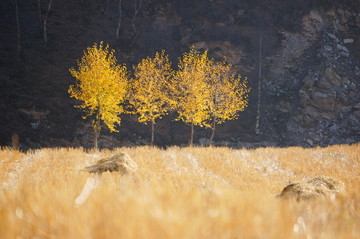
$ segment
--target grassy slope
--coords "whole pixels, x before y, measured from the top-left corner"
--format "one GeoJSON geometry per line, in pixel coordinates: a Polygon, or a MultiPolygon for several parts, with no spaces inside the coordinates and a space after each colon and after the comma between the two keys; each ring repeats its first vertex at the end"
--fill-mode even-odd
{"type": "Polygon", "coordinates": [[[121,148],[113,151],[85,152],[81,149],[44,149],[26,153],[22,153],[6,149],[0,150],[0,238],[307,238],[356,238],[360,233],[360,145],[308,149],[296,148],[261,148],[254,150],[233,150],[226,148],[179,148],[175,147],[164,150],[149,147],[121,148]],[[347,188],[347,193],[336,198],[299,203],[279,200],[274,197],[290,181],[307,179],[316,176],[329,176],[343,181],[347,188]],[[135,175],[122,177],[116,174],[105,173],[101,178],[101,184],[81,207],[75,207],[74,200],[81,190],[89,174],[78,170],[116,152],[127,152],[138,164],[139,170],[135,175]]]}

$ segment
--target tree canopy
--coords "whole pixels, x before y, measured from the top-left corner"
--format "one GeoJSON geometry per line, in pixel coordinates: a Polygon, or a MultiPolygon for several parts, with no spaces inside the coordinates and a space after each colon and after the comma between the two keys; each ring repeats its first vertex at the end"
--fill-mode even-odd
{"type": "Polygon", "coordinates": [[[125,111],[121,104],[126,99],[128,92],[128,75],[126,65],[118,65],[114,53],[116,51],[109,49],[109,45],[104,45],[102,41],[100,44],[95,44],[87,49],[78,64],[78,69],[71,68],[70,71],[71,75],[76,78],[76,84],[70,86],[68,91],[71,97],[72,97],[83,102],[75,107],[84,108],[86,112],[85,118],[92,115],[96,115],[93,121],[93,125],[95,133],[95,147],[97,147],[97,138],[101,128],[101,120],[108,127],[110,131],[117,131],[114,125],[120,125],[121,120],[119,115],[125,111]]]}

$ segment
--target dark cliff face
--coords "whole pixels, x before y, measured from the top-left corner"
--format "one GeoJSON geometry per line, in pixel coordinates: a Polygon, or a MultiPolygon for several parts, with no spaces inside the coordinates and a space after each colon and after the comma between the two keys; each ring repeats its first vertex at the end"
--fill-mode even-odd
{"type": "MultiPolygon", "coordinates": [[[[90,146],[92,134],[89,121],[81,118],[82,112],[72,106],[77,103],[67,93],[68,86],[74,82],[69,73],[69,67],[76,67],[76,60],[81,58],[83,50],[95,42],[103,41],[115,49],[118,61],[127,64],[129,68],[143,58],[165,48],[176,67],[178,57],[192,45],[199,49],[207,49],[212,58],[221,59],[225,56],[229,62],[237,66],[239,73],[248,78],[252,89],[248,109],[240,114],[239,120],[231,121],[219,126],[215,140],[220,144],[239,146],[250,145],[244,142],[265,142],[280,145],[293,145],[308,146],[358,142],[360,138],[360,64],[360,4],[357,0],[339,1],[287,1],[189,0],[143,0],[138,12],[134,18],[135,1],[121,0],[121,22],[117,38],[116,32],[119,21],[119,1],[107,0],[53,0],[48,14],[48,0],[33,1],[17,0],[19,24],[18,32],[15,2],[1,2],[0,41],[0,113],[0,145],[10,145],[12,134],[16,132],[23,147],[90,146]],[[44,20],[47,16],[47,45],[44,41],[44,20]],[[258,128],[256,123],[257,115],[259,119],[258,128]],[[20,44],[18,49],[18,36],[20,36],[20,44]]],[[[124,116],[119,133],[111,134],[105,131],[100,140],[100,145],[108,147],[146,143],[149,133],[148,126],[137,123],[135,116],[124,116]]],[[[187,143],[189,128],[180,122],[173,122],[170,116],[158,122],[156,140],[159,145],[166,145],[187,143]]],[[[196,138],[209,137],[210,130],[196,129],[196,138]]]]}

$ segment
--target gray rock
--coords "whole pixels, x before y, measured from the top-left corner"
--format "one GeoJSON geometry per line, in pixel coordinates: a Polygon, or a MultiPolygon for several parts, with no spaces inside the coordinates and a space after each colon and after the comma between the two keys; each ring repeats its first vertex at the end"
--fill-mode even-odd
{"type": "Polygon", "coordinates": [[[353,113],[355,117],[359,120],[360,120],[360,111],[356,111],[353,113]]]}
{"type": "Polygon", "coordinates": [[[313,87],[316,81],[314,78],[310,77],[306,77],[303,79],[304,85],[305,88],[309,88],[313,87]]]}
{"type": "Polygon", "coordinates": [[[349,57],[351,55],[347,52],[340,52],[340,56],[347,57],[349,57]]]}
{"type": "Polygon", "coordinates": [[[337,42],[339,42],[339,40],[334,34],[328,33],[328,35],[329,37],[337,42]]]}
{"type": "Polygon", "coordinates": [[[358,103],[352,107],[354,108],[352,109],[359,110],[360,110],[360,102],[358,103]]]}
{"type": "Polygon", "coordinates": [[[332,133],[333,132],[337,131],[339,127],[337,126],[339,125],[334,124],[333,125],[329,127],[329,129],[332,133]]]}
{"type": "Polygon", "coordinates": [[[306,142],[311,146],[315,145],[314,144],[314,142],[310,139],[306,139],[306,142]]]}
{"type": "Polygon", "coordinates": [[[344,44],[349,44],[354,42],[354,40],[350,38],[349,39],[345,39],[343,40],[344,44]]]}
{"type": "Polygon", "coordinates": [[[342,80],[340,76],[330,67],[328,67],[323,74],[323,75],[317,83],[317,87],[318,86],[323,89],[330,89],[334,87],[338,87],[342,85],[342,80]]]}
{"type": "Polygon", "coordinates": [[[336,97],[333,95],[324,93],[316,91],[311,94],[311,100],[312,98],[311,105],[312,105],[324,111],[333,111],[336,103],[336,97]]]}
{"type": "Polygon", "coordinates": [[[349,52],[349,51],[346,47],[339,44],[337,44],[337,49],[345,52],[349,52]]]}

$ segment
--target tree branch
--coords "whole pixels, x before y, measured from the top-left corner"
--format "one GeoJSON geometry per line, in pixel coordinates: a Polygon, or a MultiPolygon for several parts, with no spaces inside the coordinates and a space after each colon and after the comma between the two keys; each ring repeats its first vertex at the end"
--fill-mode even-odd
{"type": "Polygon", "coordinates": [[[119,14],[118,23],[116,31],[116,38],[119,39],[119,34],[121,25],[122,17],[122,0],[119,0],[119,7],[118,5],[119,14]]]}

